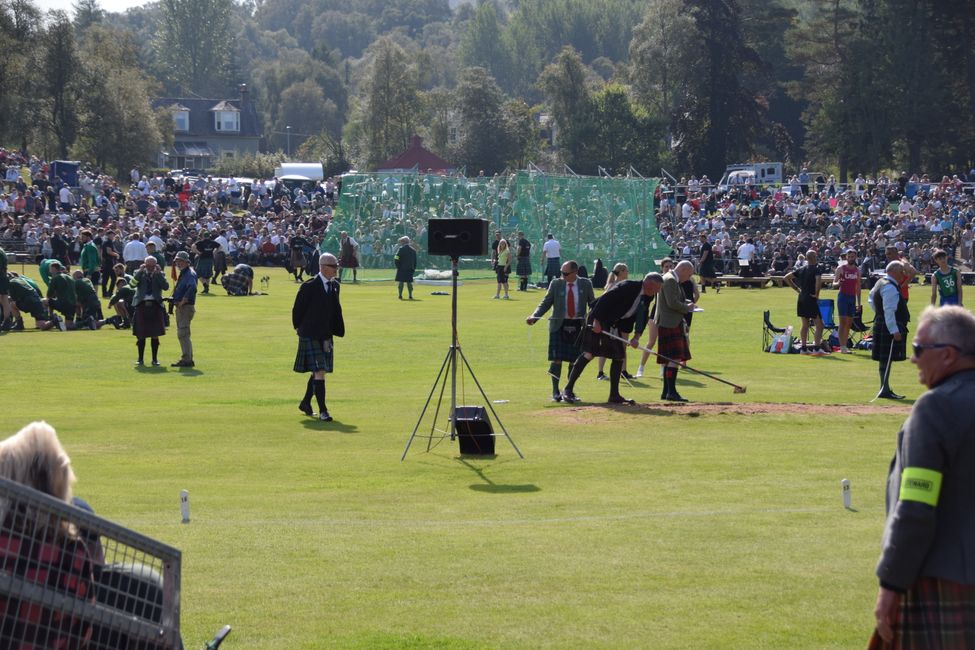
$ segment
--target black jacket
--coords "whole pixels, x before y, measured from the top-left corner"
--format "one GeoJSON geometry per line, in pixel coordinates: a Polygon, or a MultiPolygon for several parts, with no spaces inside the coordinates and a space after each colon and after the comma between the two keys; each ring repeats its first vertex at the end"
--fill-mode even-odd
{"type": "Polygon", "coordinates": [[[331,290],[326,293],[320,276],[316,275],[301,285],[296,296],[292,312],[292,323],[299,336],[320,340],[325,340],[334,336],[340,337],[344,336],[345,330],[340,301],[340,285],[334,278],[330,284],[331,290]]]}

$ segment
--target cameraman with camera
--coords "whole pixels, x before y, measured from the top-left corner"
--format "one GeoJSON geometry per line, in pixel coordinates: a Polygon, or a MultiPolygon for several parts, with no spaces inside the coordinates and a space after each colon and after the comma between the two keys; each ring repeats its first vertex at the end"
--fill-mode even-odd
{"type": "Polygon", "coordinates": [[[169,288],[169,284],[155,257],[148,256],[141,267],[135,272],[132,284],[135,285],[133,333],[137,338],[138,359],[135,366],[144,366],[145,339],[151,338],[152,366],[159,366],[158,357],[159,337],[165,335],[165,313],[162,303],[162,291],[169,288]]]}

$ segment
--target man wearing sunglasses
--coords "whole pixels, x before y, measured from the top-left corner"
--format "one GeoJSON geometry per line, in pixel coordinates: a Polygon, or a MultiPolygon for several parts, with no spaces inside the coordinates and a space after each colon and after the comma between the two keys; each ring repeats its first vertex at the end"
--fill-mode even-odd
{"type": "Polygon", "coordinates": [[[919,397],[898,435],[896,450],[887,480],[887,515],[882,552],[876,571],[880,584],[875,610],[876,628],[869,648],[961,648],[975,637],[975,512],[970,503],[975,487],[975,413],[970,406],[975,400],[975,317],[960,306],[928,307],[922,314],[914,340],[912,362],[918,367],[919,381],[930,389],[919,397]]]}
{"type": "Polygon", "coordinates": [[[549,335],[548,358],[550,362],[549,374],[552,382],[552,401],[561,401],[562,397],[559,386],[563,361],[571,363],[579,357],[581,352],[579,345],[581,331],[584,325],[588,308],[595,300],[593,287],[590,279],[578,277],[578,263],[570,259],[561,266],[561,279],[552,280],[544,297],[532,315],[526,319],[527,325],[533,325],[551,308],[552,314],[549,320],[549,335]]]}
{"type": "Polygon", "coordinates": [[[878,361],[881,384],[879,398],[900,400],[904,398],[890,389],[889,380],[891,365],[894,362],[906,360],[906,347],[907,325],[910,319],[907,303],[899,288],[905,276],[903,264],[897,260],[887,263],[884,276],[875,285],[869,295],[868,300],[876,314],[874,321],[872,342],[872,359],[878,361]]]}
{"type": "Polygon", "coordinates": [[[332,421],[325,404],[325,374],[333,372],[333,337],[343,337],[345,332],[339,294],[340,285],[336,277],[338,270],[338,259],[330,253],[323,253],[319,259],[320,273],[303,283],[298,290],[292,312],[293,327],[300,338],[294,368],[295,372],[310,373],[304,397],[299,404],[299,410],[312,417],[311,398],[314,393],[319,409],[319,421],[332,421]]]}

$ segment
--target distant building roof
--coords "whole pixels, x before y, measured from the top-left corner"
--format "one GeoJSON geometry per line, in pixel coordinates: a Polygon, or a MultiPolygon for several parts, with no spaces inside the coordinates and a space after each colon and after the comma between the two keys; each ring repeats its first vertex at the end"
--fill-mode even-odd
{"type": "Polygon", "coordinates": [[[262,132],[256,110],[247,93],[243,93],[242,98],[229,100],[208,98],[157,98],[152,101],[153,108],[165,108],[172,111],[189,111],[189,124],[187,131],[176,133],[179,139],[198,139],[202,137],[236,137],[259,138],[262,132]],[[239,131],[233,132],[216,130],[214,111],[240,113],[239,131]]]}
{"type": "Polygon", "coordinates": [[[447,173],[453,169],[449,163],[422,146],[422,138],[414,134],[409,148],[398,155],[376,166],[378,171],[391,171],[417,169],[422,172],[430,171],[447,173]]]}

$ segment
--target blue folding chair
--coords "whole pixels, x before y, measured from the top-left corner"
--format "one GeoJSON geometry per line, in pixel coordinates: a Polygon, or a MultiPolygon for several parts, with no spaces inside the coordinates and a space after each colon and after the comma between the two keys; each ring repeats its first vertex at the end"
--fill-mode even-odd
{"type": "Polygon", "coordinates": [[[818,299],[818,307],[823,324],[824,330],[829,333],[823,340],[827,340],[838,331],[838,325],[834,322],[835,302],[833,299],[818,299]]]}

